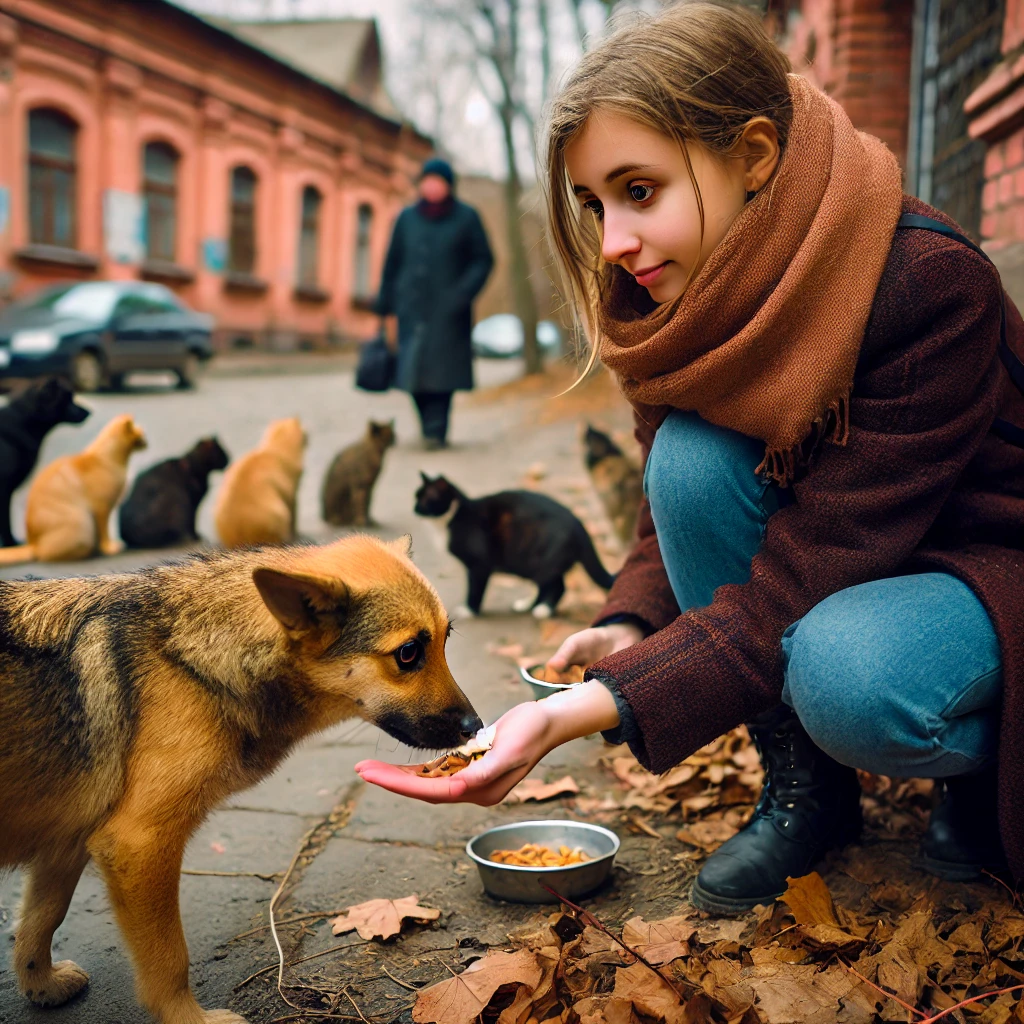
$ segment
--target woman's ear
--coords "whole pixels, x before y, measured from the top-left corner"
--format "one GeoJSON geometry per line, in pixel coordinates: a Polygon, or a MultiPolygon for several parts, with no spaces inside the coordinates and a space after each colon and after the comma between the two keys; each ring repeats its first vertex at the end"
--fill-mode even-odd
{"type": "Polygon", "coordinates": [[[734,154],[744,160],[744,190],[749,193],[758,191],[769,181],[779,162],[781,153],[776,127],[769,119],[760,117],[751,120],[745,127],[734,154]]]}

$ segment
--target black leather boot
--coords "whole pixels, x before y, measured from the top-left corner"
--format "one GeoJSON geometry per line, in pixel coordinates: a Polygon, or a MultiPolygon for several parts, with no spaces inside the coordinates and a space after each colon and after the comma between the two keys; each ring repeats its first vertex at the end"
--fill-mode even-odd
{"type": "Polygon", "coordinates": [[[1007,869],[998,828],[996,766],[977,773],[951,777],[936,782],[941,788],[939,803],[933,809],[927,829],[921,843],[923,866],[929,872],[950,881],[966,881],[978,878],[985,869],[997,874],[1007,869]]]}
{"type": "Polygon", "coordinates": [[[770,904],[787,889],[786,878],[806,875],[826,851],[854,840],[861,831],[860,787],[855,771],[836,762],[815,745],[790,707],[782,705],[747,725],[765,768],[764,788],[750,823],[709,857],[693,885],[690,898],[695,907],[718,915],[739,913],[759,904],[770,904]]]}

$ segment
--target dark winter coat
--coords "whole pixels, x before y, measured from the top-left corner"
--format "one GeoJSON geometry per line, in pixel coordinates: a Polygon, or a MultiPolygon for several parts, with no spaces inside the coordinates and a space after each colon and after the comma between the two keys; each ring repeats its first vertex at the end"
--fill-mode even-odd
{"type": "MultiPolygon", "coordinates": [[[[851,396],[849,442],[843,447],[825,443],[805,477],[793,486],[795,501],[772,516],[748,583],[720,587],[710,606],[680,614],[667,578],[649,511],[642,509],[639,538],[597,621],[624,614],[638,617],[656,631],[644,641],[593,665],[592,673],[613,682],[636,720],[629,740],[638,759],[655,773],[665,771],[717,736],[780,702],[783,680],[781,638],[784,630],[829,595],[856,584],[911,572],[936,571],[952,574],[970,585],[989,613],[1000,642],[1004,684],[999,755],[1000,828],[1011,868],[1024,881],[1024,452],[989,431],[995,416],[1024,425],[1024,401],[996,356],[1000,324],[999,279],[991,264],[964,245],[927,230],[897,230],[866,329],[851,396]]],[[[1017,356],[1024,355],[1024,320],[1007,299],[1008,343],[1017,356]]],[[[916,200],[905,199],[904,211],[952,221],[916,200]]],[[[636,433],[646,459],[655,433],[641,422],[636,433]]]]}
{"type": "Polygon", "coordinates": [[[404,209],[396,221],[385,264],[377,306],[380,315],[398,314],[398,361],[395,386],[410,392],[450,392],[473,387],[471,340],[472,302],[483,286],[492,268],[493,258],[482,223],[475,209],[455,199],[449,212],[437,218],[425,216],[418,204],[404,209]]]}

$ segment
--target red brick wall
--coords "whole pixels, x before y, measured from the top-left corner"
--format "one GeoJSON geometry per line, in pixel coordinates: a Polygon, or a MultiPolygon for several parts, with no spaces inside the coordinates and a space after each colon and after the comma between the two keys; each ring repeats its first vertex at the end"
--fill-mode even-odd
{"type": "Polygon", "coordinates": [[[913,0],[804,0],[784,45],[797,71],[805,75],[841,103],[856,127],[882,139],[904,163],[907,151],[913,0]]]}

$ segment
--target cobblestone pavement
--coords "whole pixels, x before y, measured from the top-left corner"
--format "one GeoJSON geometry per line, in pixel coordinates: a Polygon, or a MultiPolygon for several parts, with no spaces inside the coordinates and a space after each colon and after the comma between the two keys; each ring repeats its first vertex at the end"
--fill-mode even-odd
{"type": "MultiPolygon", "coordinates": [[[[401,761],[411,753],[367,724],[349,723],[309,741],[293,753],[276,774],[254,789],[238,794],[208,820],[187,849],[185,870],[236,874],[184,874],[180,893],[195,991],[204,1007],[231,1006],[253,1021],[270,1021],[287,1013],[270,971],[234,991],[249,975],[277,960],[266,930],[239,937],[266,924],[268,901],[305,832],[338,814],[296,872],[281,915],[343,907],[375,897],[418,893],[422,901],[445,911],[439,934],[423,929],[393,948],[409,953],[396,970],[419,971],[418,979],[448,976],[428,951],[450,949],[449,964],[485,943],[503,941],[509,928],[535,911],[487,900],[461,848],[479,827],[498,821],[570,813],[558,803],[511,808],[432,808],[361,785],[350,768],[367,755],[401,761]]],[[[255,444],[269,418],[299,414],[311,437],[299,502],[301,535],[318,543],[338,535],[319,520],[319,485],[333,453],[360,434],[367,418],[396,418],[399,443],[388,455],[372,506],[382,537],[412,533],[415,557],[452,609],[464,599],[464,571],[446,551],[436,525],[413,516],[412,499],[420,469],[444,472],[473,495],[519,485],[531,467],[542,488],[573,499],[583,512],[598,514],[581,465],[576,418],[545,417],[542,395],[499,389],[493,402],[460,395],[454,412],[453,449],[428,455],[420,450],[411,406],[405,394],[369,395],[356,392],[343,362],[290,363],[281,374],[244,367],[235,375],[222,367],[194,392],[173,392],[154,381],[123,394],[89,396],[93,416],[80,427],[59,427],[48,439],[40,462],[81,448],[115,412],[131,412],[148,433],[150,449],[133,457],[131,472],[184,450],[200,435],[216,433],[230,453],[238,455],[255,444]]],[[[73,958],[92,974],[86,994],[60,1010],[35,1010],[20,998],[9,966],[12,923],[21,882],[16,872],[0,880],[0,1022],[73,1024],[140,1024],[150,1018],[134,1004],[130,969],[98,876],[88,868],[55,942],[55,958],[73,958]]],[[[531,652],[541,641],[535,621],[510,611],[513,600],[531,593],[526,583],[498,576],[489,588],[484,617],[459,625],[447,648],[453,673],[487,722],[527,696],[507,658],[491,651],[517,642],[531,652]]],[[[376,949],[356,944],[352,952],[311,964],[338,991],[345,983],[364,1008],[400,1013],[411,995],[377,969],[376,949]]],[[[618,917],[633,905],[629,870],[645,874],[658,841],[644,835],[626,838],[616,883],[604,899],[609,913],[618,917]]],[[[0,572],[0,578],[88,574],[130,569],[160,560],[167,554],[142,552],[71,565],[29,565],[0,572]]],[[[582,780],[602,751],[599,738],[561,747],[536,772],[552,778],[569,768],[582,780]]],[[[284,930],[289,959],[351,941],[332,938],[324,921],[313,919],[306,928],[284,930]]],[[[483,385],[500,385],[520,372],[516,364],[491,362],[478,367],[483,385]]],[[[212,537],[212,504],[209,497],[200,512],[200,534],[212,537]]],[[[13,520],[20,534],[24,514],[24,487],[14,501],[13,520]]],[[[571,627],[557,622],[543,634],[550,644],[571,627]]],[[[625,426],[624,409],[603,416],[625,426]]],[[[678,900],[678,886],[668,885],[667,898],[678,900]]]]}

